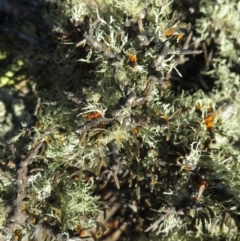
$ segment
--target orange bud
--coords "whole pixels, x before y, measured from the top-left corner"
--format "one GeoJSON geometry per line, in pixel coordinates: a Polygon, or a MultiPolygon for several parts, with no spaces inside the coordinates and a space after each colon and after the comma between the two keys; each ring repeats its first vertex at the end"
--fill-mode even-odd
{"type": "Polygon", "coordinates": [[[170,28],[169,29],[165,31],[165,36],[168,37],[172,36],[173,34],[173,30],[174,29],[170,28]]]}

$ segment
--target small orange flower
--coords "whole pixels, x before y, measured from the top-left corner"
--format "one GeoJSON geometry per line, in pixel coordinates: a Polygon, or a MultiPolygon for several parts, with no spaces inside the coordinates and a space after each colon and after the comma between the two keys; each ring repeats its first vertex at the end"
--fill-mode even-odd
{"type": "Polygon", "coordinates": [[[83,238],[83,237],[87,237],[89,235],[84,231],[82,230],[79,234],[79,236],[83,238]]]}
{"type": "Polygon", "coordinates": [[[76,229],[76,230],[80,237],[86,237],[87,235],[87,233],[82,229],[80,224],[79,224],[76,229]]]}
{"type": "Polygon", "coordinates": [[[169,29],[165,31],[165,36],[168,37],[172,36],[173,34],[173,30],[174,29],[170,28],[169,29]]]}
{"type": "Polygon", "coordinates": [[[20,240],[22,233],[23,232],[19,229],[15,229],[17,230],[14,230],[14,234],[15,240],[20,240]]]}
{"type": "Polygon", "coordinates": [[[167,121],[168,119],[168,117],[165,113],[162,117],[163,119],[167,121]]]}
{"type": "Polygon", "coordinates": [[[213,114],[207,115],[204,119],[205,124],[208,130],[209,129],[210,129],[214,127],[214,120],[216,116],[215,113],[211,113],[213,114]]]}
{"type": "Polygon", "coordinates": [[[181,40],[183,38],[183,34],[178,34],[177,39],[177,41],[181,40]]]}
{"type": "Polygon", "coordinates": [[[133,129],[134,134],[138,134],[139,133],[139,129],[137,127],[133,129]]]}
{"type": "Polygon", "coordinates": [[[130,54],[128,56],[129,60],[133,63],[137,63],[138,59],[137,59],[136,55],[130,54]]]}
{"type": "Polygon", "coordinates": [[[31,220],[32,224],[36,224],[37,222],[37,218],[35,218],[37,217],[33,218],[32,222],[31,220]]]}
{"type": "Polygon", "coordinates": [[[182,168],[186,171],[190,171],[190,170],[189,166],[186,165],[182,168]]]}
{"type": "Polygon", "coordinates": [[[84,118],[88,120],[90,120],[98,118],[98,117],[102,115],[98,112],[96,111],[89,113],[83,115],[84,118]]]}
{"type": "Polygon", "coordinates": [[[79,223],[76,229],[77,232],[80,236],[80,234],[82,230],[81,225],[79,223]]]}

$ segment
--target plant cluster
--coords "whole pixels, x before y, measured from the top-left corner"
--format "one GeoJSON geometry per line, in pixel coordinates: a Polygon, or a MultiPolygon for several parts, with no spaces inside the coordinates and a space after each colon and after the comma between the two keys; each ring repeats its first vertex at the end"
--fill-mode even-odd
{"type": "MultiPolygon", "coordinates": [[[[38,100],[30,122],[23,125],[22,132],[9,142],[15,173],[5,165],[5,172],[0,191],[2,205],[10,210],[1,217],[1,228],[6,240],[22,240],[26,235],[32,240],[132,240],[135,236],[140,240],[174,240],[237,240],[240,229],[239,200],[239,117],[238,96],[239,76],[237,68],[239,64],[239,28],[225,12],[223,4],[228,3],[227,8],[239,16],[239,5],[236,1],[218,0],[214,3],[199,2],[200,17],[195,25],[202,39],[203,53],[192,36],[192,27],[181,21],[181,15],[173,9],[172,4],[179,1],[123,1],[109,0],[101,6],[78,2],[60,1],[48,5],[49,14],[44,17],[54,26],[46,39],[24,38],[32,44],[19,52],[28,57],[24,61],[24,66],[37,66],[28,73],[36,83],[38,100]],[[182,78],[177,66],[188,62],[187,54],[193,63],[199,55],[204,56],[205,64],[201,78],[214,79],[214,88],[207,93],[197,88],[193,91],[180,89],[174,91],[176,85],[173,73],[182,78]],[[24,149],[20,153],[15,147],[18,142],[24,142],[24,149]],[[16,194],[8,205],[7,201],[15,189],[16,194]],[[14,178],[15,184],[10,183],[10,177],[14,178]]],[[[48,27],[40,17],[36,25],[47,31],[48,27]]]]}

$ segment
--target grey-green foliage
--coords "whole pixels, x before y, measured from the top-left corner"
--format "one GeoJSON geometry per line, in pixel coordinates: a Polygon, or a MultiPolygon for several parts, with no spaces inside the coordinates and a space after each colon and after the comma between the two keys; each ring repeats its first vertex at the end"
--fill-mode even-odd
{"type": "MultiPolygon", "coordinates": [[[[39,121],[43,123],[46,128],[52,123],[58,131],[53,130],[50,135],[51,140],[45,154],[47,158],[51,158],[56,162],[63,164],[90,169],[97,175],[102,165],[109,165],[107,144],[114,141],[120,150],[126,165],[130,170],[129,185],[135,177],[140,180],[138,185],[141,186],[146,176],[151,176],[148,186],[159,195],[159,199],[165,200],[166,204],[160,204],[159,213],[165,218],[159,222],[154,222],[147,230],[169,236],[169,240],[176,235],[183,240],[197,238],[205,240],[214,237],[228,236],[228,232],[221,229],[220,224],[225,222],[225,214],[230,214],[232,220],[239,204],[238,197],[238,188],[239,182],[237,173],[231,174],[232,167],[238,169],[239,161],[239,151],[230,145],[231,138],[238,139],[236,108],[235,104],[231,102],[220,108],[220,103],[227,100],[225,89],[223,95],[214,89],[212,96],[208,97],[200,91],[191,96],[186,93],[176,96],[168,89],[163,89],[156,84],[149,96],[146,107],[124,108],[115,118],[110,127],[98,126],[89,130],[79,139],[75,134],[76,122],[80,127],[88,121],[83,117],[96,112],[103,116],[105,112],[118,102],[122,94],[118,89],[128,88],[128,93],[134,90],[140,96],[146,88],[149,72],[149,65],[154,59],[166,39],[165,32],[171,24],[169,17],[171,2],[158,3],[154,2],[148,13],[149,25],[144,29],[147,35],[154,35],[156,46],[148,48],[148,51],[139,51],[139,40],[124,34],[120,14],[125,11],[131,16],[130,25],[136,25],[140,14],[146,5],[139,3],[137,9],[129,8],[127,1],[117,2],[113,1],[106,7],[110,13],[105,16],[100,10],[94,11],[98,22],[93,30],[96,41],[103,43],[118,59],[120,67],[116,84],[112,78],[113,74],[113,68],[106,57],[89,44],[89,52],[86,58],[76,59],[77,61],[95,64],[96,68],[91,70],[94,74],[94,80],[86,78],[89,85],[81,89],[81,94],[85,96],[84,102],[78,106],[78,117],[73,126],[68,125],[67,109],[55,109],[51,115],[48,110],[39,116],[39,121]],[[207,110],[211,106],[216,115],[214,120],[216,128],[214,128],[216,142],[204,147],[206,140],[210,138],[204,122],[207,110]],[[203,185],[192,181],[198,175],[207,182],[210,187],[206,186],[200,199],[196,201],[194,196],[199,194],[197,185],[203,185]],[[139,118],[137,138],[133,133],[130,125],[127,129],[126,124],[131,116],[139,118]],[[137,54],[140,64],[134,69],[126,64],[129,54],[137,54]],[[216,202],[211,198],[212,193],[223,190],[226,196],[216,202]],[[65,127],[64,139],[60,145],[56,144],[60,137],[58,127],[65,127]],[[202,114],[198,115],[194,109],[197,104],[201,105],[202,114]],[[188,230],[189,236],[181,235],[179,230],[188,230]],[[228,197],[232,198],[230,208],[227,207],[228,197]],[[230,116],[224,117],[226,111],[230,112],[230,116]],[[140,154],[143,147],[146,149],[144,154],[140,154]],[[191,195],[188,189],[193,189],[191,195]],[[174,211],[168,214],[169,209],[174,211]]],[[[64,66],[61,70],[64,75],[71,67],[68,57],[73,53],[73,47],[75,43],[65,42],[65,46],[60,46],[58,50],[60,54],[57,64],[64,66]]],[[[164,77],[176,67],[173,55],[169,55],[156,67],[156,71],[161,71],[164,77]]],[[[84,5],[75,5],[72,11],[67,11],[71,19],[76,24],[82,21],[87,13],[84,9],[84,5]]],[[[64,33],[64,22],[58,26],[57,30],[64,33]]],[[[207,27],[201,29],[216,31],[209,22],[207,27]]],[[[230,230],[232,236],[236,236],[236,226],[230,230]]],[[[206,16],[211,13],[211,8],[206,5],[206,16]]],[[[73,220],[76,213],[68,212],[73,220]]],[[[238,83],[238,77],[233,75],[232,79],[238,83]]],[[[226,57],[226,52],[221,52],[220,56],[226,57]]],[[[212,77],[217,72],[215,67],[212,72],[212,77]]],[[[66,195],[72,196],[69,188],[66,195]]],[[[82,38],[82,45],[88,45],[82,38]]],[[[88,210],[93,202],[92,201],[87,205],[88,210]]],[[[201,35],[206,38],[206,31],[201,35]]],[[[74,224],[69,226],[65,228],[73,228],[74,224]]],[[[74,198],[70,203],[77,202],[74,198]]],[[[64,213],[64,209],[58,212],[64,213]]]]}
{"type": "Polygon", "coordinates": [[[240,42],[239,29],[240,31],[239,16],[240,6],[238,1],[224,0],[217,0],[215,1],[200,1],[200,10],[204,15],[203,17],[197,20],[197,31],[201,34],[201,38],[205,40],[212,38],[218,47],[218,53],[221,57],[230,58],[230,60],[235,62],[240,63],[239,54],[239,46],[240,42]]]}
{"type": "MultiPolygon", "coordinates": [[[[152,224],[144,225],[140,228],[140,232],[151,232],[150,236],[160,235],[163,240],[217,240],[236,237],[238,228],[237,223],[240,202],[239,197],[239,150],[238,145],[240,133],[239,126],[239,93],[239,74],[228,69],[228,63],[232,68],[232,62],[239,64],[238,52],[233,50],[232,39],[238,40],[239,27],[236,20],[228,16],[224,6],[236,16],[239,6],[235,1],[218,1],[212,3],[201,1],[200,9],[205,15],[197,23],[198,30],[203,39],[212,38],[217,41],[218,49],[216,57],[213,61],[213,67],[208,74],[216,80],[216,88],[207,95],[201,91],[197,91],[192,95],[183,91],[177,96],[168,87],[169,76],[172,70],[178,70],[173,54],[161,57],[160,51],[169,42],[172,48],[179,48],[176,37],[166,35],[166,31],[170,28],[176,29],[180,21],[171,20],[171,5],[173,1],[151,1],[150,5],[143,1],[136,1],[129,5],[129,1],[107,1],[103,8],[88,8],[84,3],[60,4],[53,31],[58,37],[58,45],[55,52],[45,58],[49,63],[51,71],[49,79],[54,85],[44,93],[47,98],[42,103],[31,141],[27,147],[29,150],[40,142],[44,142],[44,147],[35,158],[27,189],[29,199],[25,208],[31,218],[44,219],[52,225],[59,225],[61,232],[75,231],[83,215],[88,220],[85,227],[89,227],[101,212],[102,207],[97,204],[98,197],[92,195],[102,184],[107,185],[112,180],[121,193],[123,187],[133,193],[139,187],[139,198],[147,201],[140,195],[145,192],[150,196],[148,203],[154,206],[155,213],[147,218],[152,219],[152,224]],[[141,46],[136,33],[139,27],[139,20],[146,8],[148,9],[148,23],[144,28],[144,34],[155,41],[153,45],[141,46]],[[104,118],[119,102],[120,106],[113,118],[109,117],[108,120],[84,131],[79,130],[95,119],[94,114],[104,118]],[[128,105],[119,101],[134,92],[134,99],[141,98],[145,100],[140,104],[128,105]],[[110,179],[94,181],[81,173],[85,170],[100,179],[102,171],[107,169],[110,179]],[[115,154],[108,146],[113,143],[117,148],[121,163],[118,165],[111,163],[109,156],[115,154]],[[212,139],[205,119],[208,115],[213,117],[215,135],[212,139]],[[69,90],[79,97],[76,106],[67,100],[69,90]],[[128,13],[130,30],[127,34],[124,30],[123,14],[128,13]],[[118,180],[116,169],[125,168],[128,176],[118,180]],[[132,55],[138,58],[136,66],[130,66],[129,60],[132,55]],[[113,63],[118,64],[117,78],[114,78],[113,63]],[[88,32],[87,20],[93,24],[92,35],[88,32]],[[156,73],[162,73],[156,82],[151,81],[156,73]],[[107,52],[113,57],[115,62],[111,62],[107,52]],[[158,203],[150,198],[155,195],[158,203]],[[204,185],[203,194],[198,194],[204,185]],[[84,49],[83,55],[77,53],[84,49]],[[228,26],[233,26],[230,32],[228,26]],[[207,112],[212,107],[212,113],[207,112]],[[76,182],[74,176],[79,176],[76,182]],[[92,21],[88,20],[89,15],[92,21]]],[[[149,209],[147,204],[143,208],[147,214],[149,209]]]]}

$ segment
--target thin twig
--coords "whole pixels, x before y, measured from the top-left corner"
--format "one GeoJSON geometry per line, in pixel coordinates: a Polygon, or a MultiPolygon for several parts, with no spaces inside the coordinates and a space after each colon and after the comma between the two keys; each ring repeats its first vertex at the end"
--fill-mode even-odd
{"type": "Polygon", "coordinates": [[[7,226],[5,230],[6,234],[6,238],[5,241],[10,241],[14,232],[15,228],[20,226],[23,227],[26,223],[26,213],[22,211],[24,206],[25,202],[23,201],[26,196],[26,188],[28,180],[28,165],[32,164],[33,159],[37,154],[43,143],[44,142],[40,142],[33,148],[25,158],[20,161],[18,165],[16,165],[16,191],[17,195],[13,202],[12,210],[11,211],[9,216],[7,220],[7,226]]]}

